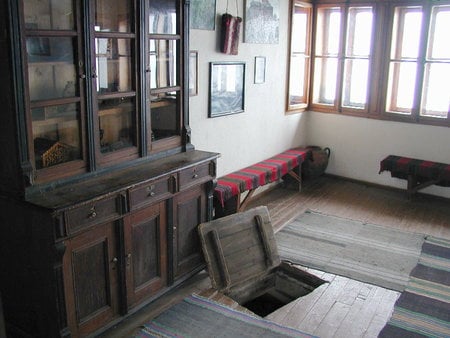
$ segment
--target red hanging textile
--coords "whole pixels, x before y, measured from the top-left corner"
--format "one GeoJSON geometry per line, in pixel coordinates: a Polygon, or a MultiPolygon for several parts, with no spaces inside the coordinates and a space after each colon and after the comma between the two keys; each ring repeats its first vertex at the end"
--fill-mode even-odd
{"type": "Polygon", "coordinates": [[[235,17],[229,14],[228,13],[228,0],[227,1],[227,8],[226,13],[222,15],[221,36],[221,52],[232,55],[238,55],[238,49],[240,30],[242,19],[239,15],[238,8],[238,4],[236,0],[236,4],[237,16],[235,17]]]}

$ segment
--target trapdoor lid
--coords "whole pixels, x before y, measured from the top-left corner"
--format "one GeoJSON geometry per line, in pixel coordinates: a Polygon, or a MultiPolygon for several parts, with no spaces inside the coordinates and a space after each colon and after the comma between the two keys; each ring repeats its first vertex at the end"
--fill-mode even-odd
{"type": "Polygon", "coordinates": [[[231,289],[236,285],[265,273],[281,263],[277,248],[270,216],[267,207],[263,206],[208,222],[200,224],[198,228],[204,255],[212,285],[216,289],[223,291],[231,289]]]}

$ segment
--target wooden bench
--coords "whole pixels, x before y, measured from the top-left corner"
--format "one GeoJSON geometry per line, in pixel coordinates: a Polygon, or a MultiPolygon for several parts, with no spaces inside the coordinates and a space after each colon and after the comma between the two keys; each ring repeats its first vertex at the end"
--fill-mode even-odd
{"type": "Polygon", "coordinates": [[[275,156],[245,168],[226,175],[218,179],[214,192],[214,198],[215,218],[219,218],[236,212],[244,210],[257,188],[266,184],[277,181],[284,178],[288,175],[294,179],[298,184],[298,189],[301,190],[301,164],[307,159],[311,159],[311,149],[295,148],[286,151],[275,156]],[[241,202],[241,193],[247,192],[245,197],[241,202]]]}
{"type": "Polygon", "coordinates": [[[392,177],[394,177],[407,180],[407,192],[410,198],[418,191],[429,186],[434,185],[450,187],[450,164],[441,163],[417,159],[392,155],[389,155],[380,162],[380,173],[384,171],[390,171],[392,177]]]}

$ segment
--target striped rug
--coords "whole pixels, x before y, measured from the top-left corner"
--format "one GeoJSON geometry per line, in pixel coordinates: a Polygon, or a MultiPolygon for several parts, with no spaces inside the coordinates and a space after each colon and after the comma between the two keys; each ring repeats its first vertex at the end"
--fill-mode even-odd
{"type": "Polygon", "coordinates": [[[222,337],[237,338],[245,337],[249,338],[258,337],[298,337],[304,338],[313,336],[259,317],[248,314],[218,303],[212,300],[194,294],[185,298],[181,301],[162,313],[154,319],[144,324],[142,328],[134,337],[137,338],[158,337],[177,338],[185,337],[200,338],[222,337]]]}
{"type": "Polygon", "coordinates": [[[424,242],[418,264],[411,273],[409,282],[406,288],[397,301],[395,305],[392,317],[380,333],[379,337],[450,337],[450,241],[432,237],[428,237],[424,242]]]}

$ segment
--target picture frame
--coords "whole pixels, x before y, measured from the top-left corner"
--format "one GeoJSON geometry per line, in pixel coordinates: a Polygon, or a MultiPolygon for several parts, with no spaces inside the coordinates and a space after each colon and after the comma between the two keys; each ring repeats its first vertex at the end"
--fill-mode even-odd
{"type": "Polygon", "coordinates": [[[189,54],[189,95],[192,96],[197,96],[198,94],[198,51],[194,50],[191,50],[189,54]]]}
{"type": "Polygon", "coordinates": [[[216,0],[191,0],[190,5],[190,29],[209,30],[215,30],[216,14],[216,0]]]}
{"type": "Polygon", "coordinates": [[[244,112],[245,94],[245,70],[246,66],[245,62],[210,62],[210,80],[209,103],[209,118],[239,113],[244,112]]]}
{"type": "Polygon", "coordinates": [[[266,62],[266,57],[262,56],[256,56],[255,58],[254,71],[254,83],[257,84],[261,84],[265,83],[266,62]]]}
{"type": "Polygon", "coordinates": [[[279,0],[246,0],[245,3],[244,37],[244,43],[269,44],[279,44],[280,16],[280,9],[279,0]]]}

